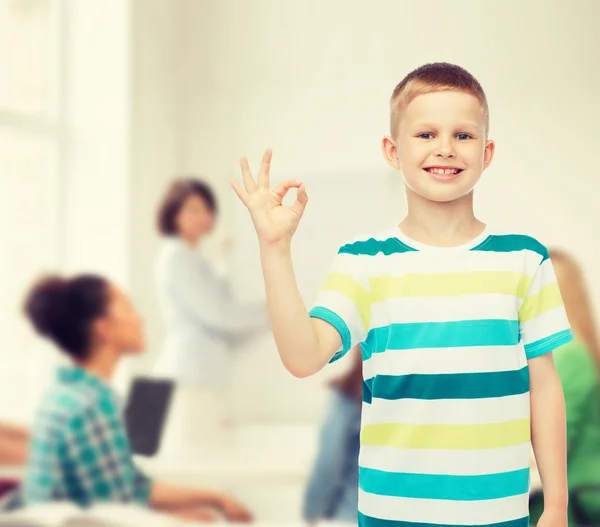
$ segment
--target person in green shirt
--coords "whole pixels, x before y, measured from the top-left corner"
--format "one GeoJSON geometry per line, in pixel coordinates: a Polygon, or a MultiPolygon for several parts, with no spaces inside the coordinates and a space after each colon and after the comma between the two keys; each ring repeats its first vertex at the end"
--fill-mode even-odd
{"type": "MultiPolygon", "coordinates": [[[[567,471],[569,490],[569,527],[600,525],[600,379],[599,375],[600,357],[600,345],[588,291],[582,269],[571,255],[560,249],[550,249],[549,251],[569,321],[575,335],[575,340],[555,350],[554,355],[556,367],[563,386],[567,417],[567,471]]],[[[535,526],[543,509],[543,497],[540,492],[530,496],[530,522],[535,526]]]]}

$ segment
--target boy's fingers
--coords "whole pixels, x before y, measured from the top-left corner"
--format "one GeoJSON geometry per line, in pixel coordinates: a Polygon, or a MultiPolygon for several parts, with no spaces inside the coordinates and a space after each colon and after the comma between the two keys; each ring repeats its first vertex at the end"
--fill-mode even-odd
{"type": "Polygon", "coordinates": [[[253,178],[249,167],[247,157],[241,157],[240,164],[244,185],[247,192],[251,192],[256,190],[257,186],[253,178]]]}
{"type": "Polygon", "coordinates": [[[298,188],[302,184],[298,181],[293,179],[289,179],[283,181],[279,183],[275,189],[273,189],[273,192],[283,199],[287,193],[291,188],[298,188]]]}
{"type": "Polygon", "coordinates": [[[272,157],[272,152],[269,148],[264,152],[259,171],[258,178],[258,185],[262,187],[269,188],[269,183],[270,165],[272,157]]]}
{"type": "Polygon", "coordinates": [[[295,201],[291,208],[300,218],[304,212],[306,205],[308,201],[308,194],[307,196],[305,185],[302,183],[299,187],[297,192],[297,196],[295,201]]]}
{"type": "Polygon", "coordinates": [[[235,178],[231,178],[230,183],[238,197],[242,202],[243,204],[247,206],[247,194],[240,184],[235,178]]]}

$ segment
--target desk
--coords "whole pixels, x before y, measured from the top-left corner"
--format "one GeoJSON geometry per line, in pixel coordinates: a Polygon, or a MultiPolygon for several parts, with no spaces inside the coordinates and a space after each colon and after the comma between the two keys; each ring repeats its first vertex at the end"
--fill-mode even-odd
{"type": "Polygon", "coordinates": [[[240,448],[216,452],[212,452],[208,455],[199,452],[197,455],[189,454],[185,456],[147,458],[136,456],[134,461],[148,476],[159,479],[178,480],[182,483],[186,480],[193,478],[198,481],[218,483],[241,482],[290,482],[301,483],[306,480],[313,462],[313,456],[306,452],[274,451],[247,449],[240,448]]]}
{"type": "Polygon", "coordinates": [[[303,483],[308,476],[316,455],[318,435],[314,425],[275,425],[266,424],[239,426],[231,432],[229,443],[219,448],[198,448],[167,455],[159,454],[153,458],[135,457],[136,462],[149,476],[164,479],[199,477],[203,480],[211,482],[284,482],[303,483]]]}
{"type": "MultiPolygon", "coordinates": [[[[0,526],[12,527],[23,524],[29,527],[54,527],[65,524],[71,527],[84,527],[88,525],[98,527],[99,524],[108,527],[181,527],[206,527],[206,523],[193,523],[176,519],[168,515],[159,513],[148,509],[130,505],[110,504],[105,504],[83,511],[69,504],[56,503],[39,505],[14,513],[7,514],[0,517],[0,526]]],[[[252,524],[253,527],[304,527],[303,522],[272,522],[266,523],[258,521],[252,524]]],[[[342,527],[346,524],[322,523],[322,527],[342,527]]],[[[232,525],[224,522],[217,522],[210,525],[232,525]]]]}
{"type": "MultiPolygon", "coordinates": [[[[90,509],[81,510],[70,504],[60,503],[38,505],[16,512],[0,516],[0,526],[13,527],[23,525],[29,527],[55,527],[65,525],[72,527],[86,527],[89,521],[90,527],[138,527],[142,526],[147,527],[206,527],[207,523],[199,523],[179,520],[168,515],[133,505],[111,504],[98,505],[90,509]]],[[[251,527],[306,527],[302,521],[290,521],[264,522],[258,521],[252,523],[251,527]]],[[[316,527],[345,527],[351,524],[345,524],[329,522],[319,522],[316,527]]],[[[225,525],[233,525],[219,520],[212,526],[225,525]]]]}
{"type": "Polygon", "coordinates": [[[248,505],[259,522],[292,523],[299,521],[304,489],[316,455],[318,435],[314,425],[289,425],[253,424],[240,426],[233,430],[226,444],[219,448],[189,447],[184,451],[158,455],[152,458],[135,457],[136,464],[151,478],[174,484],[217,488],[232,494],[248,505]]]}

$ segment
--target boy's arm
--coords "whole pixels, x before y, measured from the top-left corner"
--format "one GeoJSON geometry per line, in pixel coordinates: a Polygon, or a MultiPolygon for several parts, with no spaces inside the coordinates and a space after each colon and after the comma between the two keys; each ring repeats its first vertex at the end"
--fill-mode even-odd
{"type": "Polygon", "coordinates": [[[290,247],[276,247],[262,246],[261,251],[261,258],[266,290],[268,309],[275,341],[282,361],[287,370],[297,377],[307,377],[321,370],[340,347],[342,342],[339,332],[331,325],[323,320],[310,317],[299,292],[293,268],[290,247]]]}
{"type": "Polygon", "coordinates": [[[269,313],[275,341],[284,366],[296,377],[306,377],[321,370],[342,344],[340,333],[326,321],[311,319],[299,293],[291,259],[291,239],[297,228],[308,200],[304,184],[296,180],[286,180],[271,190],[269,176],[272,152],[268,149],[263,156],[257,180],[252,177],[246,157],[241,160],[243,187],[236,180],[232,180],[232,185],[236,193],[250,213],[258,238],[269,313]],[[283,199],[292,188],[297,189],[297,198],[291,206],[283,205],[283,199]]]}
{"type": "Polygon", "coordinates": [[[554,510],[566,513],[568,501],[568,493],[566,469],[566,427],[565,404],[561,382],[555,367],[552,352],[528,360],[530,378],[531,424],[532,444],[543,487],[545,510],[554,510]]]}

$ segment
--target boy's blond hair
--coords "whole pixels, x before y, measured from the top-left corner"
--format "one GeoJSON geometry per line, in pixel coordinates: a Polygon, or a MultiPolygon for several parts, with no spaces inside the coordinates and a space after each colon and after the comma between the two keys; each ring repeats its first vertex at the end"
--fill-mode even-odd
{"type": "Polygon", "coordinates": [[[390,102],[390,132],[393,138],[396,135],[402,112],[411,101],[418,96],[429,93],[444,91],[457,91],[470,94],[478,99],[483,109],[486,126],[486,136],[489,129],[489,110],[486,96],[479,82],[467,71],[461,67],[451,64],[442,62],[426,64],[409,73],[394,89],[390,102]]]}

